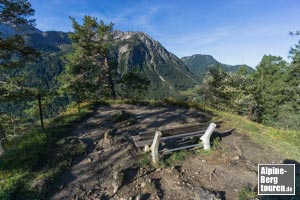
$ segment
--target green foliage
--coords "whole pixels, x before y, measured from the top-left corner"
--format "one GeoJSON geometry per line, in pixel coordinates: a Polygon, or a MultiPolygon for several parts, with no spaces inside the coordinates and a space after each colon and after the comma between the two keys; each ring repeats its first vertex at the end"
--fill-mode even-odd
{"type": "Polygon", "coordinates": [[[228,101],[229,97],[226,93],[225,91],[227,86],[225,83],[226,80],[229,75],[219,66],[215,68],[209,68],[208,72],[204,79],[200,89],[201,93],[205,95],[205,99],[212,104],[221,103],[228,101]]]}
{"type": "Polygon", "coordinates": [[[152,166],[151,159],[151,158],[150,154],[145,153],[143,154],[138,155],[137,160],[137,164],[138,166],[143,168],[147,168],[152,166]]]}
{"type": "Polygon", "coordinates": [[[33,15],[34,11],[31,7],[31,4],[26,0],[13,0],[15,1],[7,0],[2,0],[0,4],[0,11],[1,13],[0,22],[5,24],[8,23],[8,24],[21,25],[31,24],[35,21],[33,20],[28,18],[33,15]]]}
{"type": "Polygon", "coordinates": [[[255,91],[254,91],[258,105],[260,109],[264,114],[261,118],[262,121],[266,121],[270,118],[277,118],[278,114],[278,105],[284,103],[286,97],[286,87],[287,89],[286,79],[288,78],[286,73],[287,67],[287,62],[283,61],[281,57],[269,56],[264,56],[257,68],[257,71],[254,76],[255,80],[255,91]]]}
{"type": "Polygon", "coordinates": [[[62,90],[75,98],[78,105],[86,99],[96,98],[99,99],[106,96],[114,96],[114,88],[112,80],[113,70],[113,65],[110,65],[107,60],[111,41],[111,33],[113,29],[113,24],[105,25],[103,21],[97,22],[96,18],[88,16],[84,16],[82,26],[72,18],[71,19],[74,31],[69,34],[69,38],[72,40],[73,51],[66,55],[65,60],[66,67],[65,68],[65,73],[61,74],[60,81],[62,90]]]}
{"type": "MultiPolygon", "coordinates": [[[[33,60],[37,58],[39,54],[36,50],[26,45],[23,37],[19,35],[14,35],[6,37],[3,37],[1,32],[0,34],[0,55],[1,59],[0,66],[0,99],[23,98],[26,96],[28,97],[32,92],[28,88],[24,87],[23,78],[14,74],[13,71],[14,70],[25,66],[25,63],[33,60]]],[[[29,2],[25,0],[23,1],[9,1],[5,0],[0,2],[0,22],[4,24],[10,24],[16,30],[20,29],[25,26],[32,24],[32,20],[29,20],[28,17],[32,16],[34,12],[29,2]]]]}
{"type": "Polygon", "coordinates": [[[144,73],[140,72],[140,71],[137,67],[129,72],[122,75],[122,77],[120,81],[121,85],[121,92],[123,97],[128,98],[132,100],[138,100],[143,99],[149,87],[151,82],[150,81],[144,73]]]}
{"type": "Polygon", "coordinates": [[[255,192],[251,190],[248,188],[245,188],[241,189],[238,193],[238,200],[250,200],[255,199],[259,196],[257,196],[257,192],[255,192]]]}
{"type": "Polygon", "coordinates": [[[162,162],[163,164],[163,166],[171,166],[175,165],[177,161],[181,161],[185,160],[186,157],[188,152],[186,151],[188,150],[179,150],[181,151],[176,151],[169,154],[165,156],[162,162]]]}
{"type": "Polygon", "coordinates": [[[250,77],[245,68],[240,68],[239,72],[233,73],[229,73],[224,71],[220,66],[216,68],[209,68],[208,72],[204,78],[203,83],[200,87],[200,93],[204,99],[206,103],[213,105],[217,105],[226,107],[235,110],[241,114],[243,113],[243,109],[242,109],[244,105],[254,105],[255,101],[252,92],[251,94],[252,89],[253,81],[250,77]]]}
{"type": "Polygon", "coordinates": [[[86,104],[82,107],[82,111],[79,115],[74,107],[69,107],[67,111],[56,118],[52,120],[44,132],[34,129],[22,137],[17,144],[7,150],[5,154],[1,157],[0,164],[0,199],[43,199],[47,194],[49,188],[59,173],[71,164],[72,160],[77,156],[81,155],[86,151],[86,146],[80,139],[73,137],[66,137],[73,128],[72,123],[77,122],[87,116],[91,113],[91,105],[86,104]]]}
{"type": "Polygon", "coordinates": [[[300,107],[299,105],[300,93],[299,85],[300,87],[300,58],[299,60],[300,45],[296,45],[296,47],[291,50],[291,57],[293,60],[291,64],[289,64],[280,57],[272,56],[264,56],[254,73],[248,74],[246,68],[240,68],[240,70],[235,73],[229,73],[224,71],[221,67],[213,68],[209,68],[208,73],[206,74],[200,87],[200,94],[205,103],[213,107],[223,110],[227,110],[247,117],[252,120],[265,123],[288,128],[299,129],[300,127],[299,115],[300,107]]]}

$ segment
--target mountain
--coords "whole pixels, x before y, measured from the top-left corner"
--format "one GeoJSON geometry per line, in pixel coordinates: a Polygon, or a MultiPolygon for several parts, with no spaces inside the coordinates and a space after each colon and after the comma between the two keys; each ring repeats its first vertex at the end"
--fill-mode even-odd
{"type": "MultiPolygon", "coordinates": [[[[134,68],[139,68],[148,77],[151,82],[151,85],[148,94],[147,92],[148,97],[159,99],[174,96],[178,96],[180,90],[185,90],[192,87],[200,82],[200,80],[198,76],[191,72],[181,60],[173,54],[169,52],[159,43],[146,34],[141,32],[129,32],[113,31],[114,44],[110,55],[113,60],[118,61],[117,70],[117,77],[121,77],[125,73],[134,68]]],[[[35,73],[39,74],[44,73],[46,85],[48,88],[52,81],[55,82],[55,76],[62,72],[63,66],[62,57],[68,52],[72,50],[71,42],[67,33],[56,31],[48,31],[44,32],[34,28],[24,30],[24,36],[27,44],[37,49],[45,55],[44,59],[33,66],[27,67],[24,70],[30,71],[30,76],[33,81],[36,77],[35,73]]],[[[0,31],[4,31],[2,35],[8,36],[17,33],[14,29],[6,25],[2,25],[0,31]]]]}
{"type": "Polygon", "coordinates": [[[186,66],[193,72],[198,75],[202,77],[204,76],[205,72],[207,72],[208,68],[211,67],[215,67],[220,66],[226,71],[230,72],[234,72],[238,71],[241,67],[246,67],[246,70],[251,73],[251,72],[255,71],[254,69],[249,66],[245,65],[230,65],[224,64],[218,61],[210,55],[195,54],[195,55],[184,57],[181,58],[181,59],[186,66]]]}
{"type": "Polygon", "coordinates": [[[9,24],[4,24],[0,23],[0,31],[2,35],[0,36],[5,37],[7,37],[18,34],[24,35],[25,34],[41,33],[43,32],[31,26],[27,25],[21,26],[23,27],[18,27],[18,29],[17,29],[13,27],[9,24]]]}
{"type": "Polygon", "coordinates": [[[57,52],[66,49],[70,49],[71,47],[71,41],[68,37],[68,34],[64,32],[56,31],[46,31],[44,32],[36,32],[29,34],[25,35],[25,39],[27,43],[27,45],[37,49],[38,50],[42,52],[57,52]]]}
{"type": "Polygon", "coordinates": [[[167,97],[174,95],[179,95],[178,90],[185,90],[199,83],[199,77],[192,73],[178,57],[168,51],[159,43],[146,34],[141,32],[128,32],[114,31],[115,51],[118,62],[118,70],[119,74],[126,72],[133,68],[138,68],[145,73],[152,83],[150,91],[151,96],[156,98],[167,97]]]}

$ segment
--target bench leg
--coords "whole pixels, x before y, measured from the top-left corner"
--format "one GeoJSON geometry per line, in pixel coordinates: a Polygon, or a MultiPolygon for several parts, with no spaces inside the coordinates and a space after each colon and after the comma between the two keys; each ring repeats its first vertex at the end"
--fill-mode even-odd
{"type": "Polygon", "coordinates": [[[200,139],[202,140],[203,146],[205,150],[209,150],[210,148],[210,138],[216,127],[216,124],[215,123],[211,123],[204,134],[200,139]]]}
{"type": "Polygon", "coordinates": [[[158,165],[159,163],[159,156],[158,151],[160,139],[162,135],[161,131],[156,131],[153,142],[151,146],[151,147],[152,163],[153,161],[154,165],[158,165]]]}
{"type": "Polygon", "coordinates": [[[144,148],[144,152],[149,152],[151,150],[149,145],[145,145],[144,148]]]}

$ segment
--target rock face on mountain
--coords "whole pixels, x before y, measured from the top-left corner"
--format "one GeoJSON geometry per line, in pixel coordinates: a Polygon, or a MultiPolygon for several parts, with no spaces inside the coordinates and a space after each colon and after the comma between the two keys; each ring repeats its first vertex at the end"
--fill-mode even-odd
{"type": "Polygon", "coordinates": [[[114,31],[115,46],[115,50],[118,61],[118,70],[120,74],[128,71],[133,68],[138,68],[145,73],[152,83],[151,88],[152,94],[158,98],[176,93],[180,90],[184,90],[199,83],[199,78],[190,71],[180,59],[173,54],[169,52],[159,43],[146,34],[141,32],[126,32],[114,31]]]}
{"type": "Polygon", "coordinates": [[[181,59],[188,68],[193,72],[202,77],[204,76],[204,75],[207,71],[209,67],[215,67],[219,66],[223,68],[225,71],[234,72],[238,71],[241,67],[246,67],[246,68],[248,72],[252,72],[255,70],[249,66],[245,65],[230,65],[224,64],[220,62],[215,59],[210,55],[195,54],[195,55],[184,57],[181,58],[181,59]]]}

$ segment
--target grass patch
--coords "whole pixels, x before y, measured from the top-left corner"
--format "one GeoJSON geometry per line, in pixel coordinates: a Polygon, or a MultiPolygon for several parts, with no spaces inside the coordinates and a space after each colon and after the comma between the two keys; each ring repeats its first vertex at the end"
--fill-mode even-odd
{"type": "Polygon", "coordinates": [[[143,168],[152,168],[150,167],[161,168],[168,167],[172,166],[176,164],[176,162],[185,160],[187,156],[188,152],[189,151],[183,150],[179,151],[173,152],[172,153],[162,156],[161,155],[160,161],[158,165],[154,166],[151,159],[151,155],[150,153],[146,153],[138,155],[137,160],[137,166],[143,168]]]}
{"type": "Polygon", "coordinates": [[[220,145],[221,139],[218,137],[213,137],[212,135],[211,140],[211,146],[210,150],[206,150],[203,148],[201,148],[195,151],[195,152],[197,155],[206,156],[213,155],[219,147],[220,145]]]}
{"type": "Polygon", "coordinates": [[[274,149],[283,155],[290,159],[298,160],[300,156],[300,130],[294,130],[280,129],[256,123],[249,120],[244,117],[229,113],[221,111],[211,109],[209,110],[217,116],[212,120],[223,120],[224,122],[222,125],[222,127],[230,129],[230,128],[234,128],[238,131],[245,134],[249,135],[252,140],[257,143],[265,146],[266,145],[274,149]]]}
{"type": "Polygon", "coordinates": [[[179,150],[181,151],[176,151],[169,154],[165,155],[162,161],[162,165],[165,167],[174,166],[178,161],[182,161],[186,159],[188,152],[187,150],[179,150]]]}
{"type": "Polygon", "coordinates": [[[49,122],[44,132],[42,132],[38,129],[34,129],[25,134],[16,144],[7,150],[0,160],[0,199],[12,199],[16,200],[21,199],[41,199],[45,198],[48,191],[59,173],[71,165],[73,158],[81,154],[85,151],[85,147],[81,142],[70,139],[70,141],[64,142],[61,139],[69,135],[73,128],[74,123],[78,123],[92,113],[92,105],[87,103],[82,105],[81,113],[77,113],[77,107],[70,107],[56,118],[49,122]]]}
{"type": "Polygon", "coordinates": [[[251,190],[248,188],[244,188],[238,192],[238,200],[250,200],[255,199],[259,196],[257,196],[257,192],[255,192],[251,190]]]}
{"type": "Polygon", "coordinates": [[[151,155],[147,153],[142,154],[138,155],[137,159],[137,163],[138,167],[143,168],[148,168],[152,166],[151,157],[151,155]]]}

